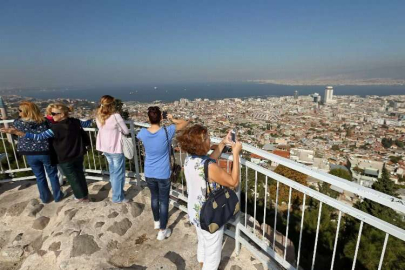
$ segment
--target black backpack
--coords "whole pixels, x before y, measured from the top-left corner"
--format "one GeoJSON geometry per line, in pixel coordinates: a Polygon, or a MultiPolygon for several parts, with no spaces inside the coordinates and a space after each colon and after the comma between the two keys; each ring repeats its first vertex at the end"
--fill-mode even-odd
{"type": "Polygon", "coordinates": [[[229,221],[235,214],[239,212],[240,208],[239,200],[237,196],[233,190],[227,187],[222,187],[217,190],[211,190],[208,180],[208,167],[210,159],[204,160],[204,170],[206,185],[206,200],[203,205],[200,212],[200,225],[202,229],[207,231],[211,233],[215,232],[229,221]]]}

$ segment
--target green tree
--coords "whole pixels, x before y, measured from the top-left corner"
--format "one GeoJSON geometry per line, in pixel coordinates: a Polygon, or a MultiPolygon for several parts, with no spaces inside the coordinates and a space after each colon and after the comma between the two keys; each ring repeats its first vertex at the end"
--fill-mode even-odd
{"type": "Polygon", "coordinates": [[[395,140],[395,145],[396,145],[400,148],[404,148],[404,142],[403,142],[399,140],[395,140]]]}
{"type": "MultiPolygon", "coordinates": [[[[289,168],[282,165],[278,165],[274,171],[274,172],[294,181],[304,185],[307,186],[307,175],[289,168]]],[[[289,187],[285,185],[281,184],[279,184],[279,202],[288,202],[289,192],[289,187]]],[[[299,204],[302,202],[303,194],[302,192],[294,191],[293,190],[291,201],[295,204],[299,204]]],[[[270,186],[270,190],[272,194],[276,194],[277,188],[276,182],[272,182],[270,186]]]]}
{"type": "Polygon", "coordinates": [[[332,150],[337,151],[341,150],[340,149],[338,145],[333,145],[332,148],[332,150]]]}
{"type": "Polygon", "coordinates": [[[389,157],[391,162],[396,163],[398,163],[401,159],[402,161],[402,157],[400,156],[391,156],[389,157]]]}
{"type": "MultiPolygon", "coordinates": [[[[358,251],[357,264],[361,267],[368,269],[377,269],[379,262],[385,237],[385,233],[367,224],[364,224],[361,239],[361,247],[358,251]]],[[[355,207],[365,212],[392,224],[399,227],[404,228],[404,223],[398,213],[392,209],[370,200],[364,198],[364,201],[356,204],[355,207]]],[[[389,240],[384,258],[382,269],[405,269],[405,244],[403,241],[391,236],[389,240]]],[[[359,221],[352,218],[347,218],[345,232],[348,236],[348,240],[344,247],[344,254],[347,259],[352,258],[354,254],[359,230],[359,221]]],[[[382,177],[373,184],[372,188],[376,190],[392,196],[397,196],[397,188],[392,180],[390,180],[390,174],[384,165],[382,173],[382,177]]]]}
{"type": "Polygon", "coordinates": [[[393,142],[391,138],[390,139],[384,138],[383,137],[381,144],[382,142],[383,147],[386,148],[390,148],[393,144],[393,142]]]}
{"type": "Polygon", "coordinates": [[[337,168],[338,169],[333,169],[329,171],[329,174],[331,174],[338,177],[351,181],[352,181],[352,178],[351,174],[347,171],[346,170],[337,168]]]}

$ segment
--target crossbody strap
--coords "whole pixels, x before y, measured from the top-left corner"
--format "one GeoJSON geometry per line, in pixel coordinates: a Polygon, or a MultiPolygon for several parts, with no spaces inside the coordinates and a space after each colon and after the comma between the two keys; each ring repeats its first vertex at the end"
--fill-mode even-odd
{"type": "Polygon", "coordinates": [[[116,121],[118,129],[122,135],[126,136],[123,132],[117,119],[115,115],[115,112],[113,115],[116,121]]]}
{"type": "Polygon", "coordinates": [[[206,192],[205,196],[207,200],[208,196],[208,189],[210,193],[212,192],[209,182],[209,172],[208,167],[210,163],[210,161],[213,159],[207,158],[204,162],[204,178],[206,182],[206,192]]]}

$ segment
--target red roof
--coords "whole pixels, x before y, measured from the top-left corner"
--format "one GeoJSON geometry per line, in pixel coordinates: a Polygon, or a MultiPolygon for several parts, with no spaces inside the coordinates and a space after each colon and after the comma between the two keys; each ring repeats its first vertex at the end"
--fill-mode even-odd
{"type": "Polygon", "coordinates": [[[258,155],[251,153],[250,156],[251,158],[262,159],[266,159],[258,155]]]}
{"type": "Polygon", "coordinates": [[[288,151],[276,150],[275,149],[272,153],[279,156],[289,159],[290,157],[290,152],[288,151]]]}

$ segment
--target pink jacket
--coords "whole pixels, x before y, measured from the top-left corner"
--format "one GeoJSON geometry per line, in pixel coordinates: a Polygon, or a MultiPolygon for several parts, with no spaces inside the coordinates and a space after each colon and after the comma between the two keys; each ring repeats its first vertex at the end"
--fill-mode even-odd
{"type": "Polygon", "coordinates": [[[129,134],[129,131],[122,118],[119,113],[117,113],[112,115],[108,118],[103,126],[101,124],[97,118],[96,123],[99,130],[97,137],[96,145],[96,149],[99,151],[109,153],[122,153],[122,146],[121,139],[122,135],[121,132],[125,134],[129,134]]]}

